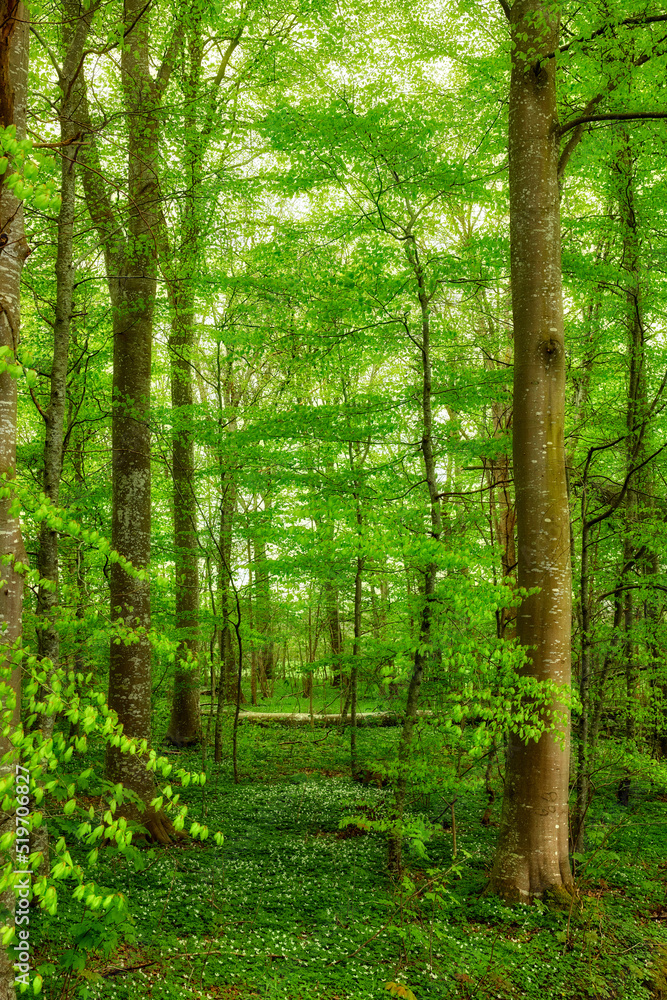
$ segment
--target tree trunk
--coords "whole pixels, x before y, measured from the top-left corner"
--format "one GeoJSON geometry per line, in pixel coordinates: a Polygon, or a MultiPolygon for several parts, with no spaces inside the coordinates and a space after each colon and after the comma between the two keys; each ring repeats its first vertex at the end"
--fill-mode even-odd
{"type": "MultiPolygon", "coordinates": [[[[570,682],[571,578],[568,506],[564,448],[565,359],[562,303],[555,60],[548,57],[559,45],[559,6],[542,0],[516,0],[511,9],[512,53],[509,123],[511,269],[514,329],[514,428],[513,451],[518,543],[518,585],[522,588],[539,588],[539,592],[525,599],[518,612],[517,633],[530,658],[524,670],[531,677],[567,688],[570,682]]],[[[554,701],[544,716],[545,726],[556,725],[555,731],[545,731],[537,742],[524,743],[518,734],[510,734],[501,827],[492,877],[495,890],[506,899],[519,900],[562,891],[572,883],[568,852],[569,721],[565,707],[554,701]]]]}
{"type": "Polygon", "coordinates": [[[232,473],[224,472],[222,485],[220,543],[221,556],[220,601],[222,616],[222,623],[220,635],[220,689],[225,701],[230,704],[236,702],[236,659],[235,652],[236,646],[232,621],[233,603],[231,588],[231,573],[233,529],[233,520],[236,508],[236,485],[232,473]]]}
{"type": "MultiPolygon", "coordinates": [[[[88,134],[86,148],[82,156],[87,204],[104,250],[113,321],[112,506],[112,545],[140,574],[128,573],[119,562],[112,563],[110,578],[111,618],[118,632],[110,646],[109,705],[117,714],[126,736],[139,740],[150,740],[151,704],[150,590],[149,573],[151,515],[150,410],[152,329],[156,278],[156,243],[159,222],[158,143],[158,112],[179,43],[178,33],[174,32],[156,80],[150,74],[149,17],[144,0],[124,0],[125,39],[121,55],[121,76],[128,122],[128,201],[127,242],[122,236],[123,229],[111,203],[96,148],[85,89],[81,88],[80,115],[88,134]]],[[[145,802],[153,798],[155,787],[152,773],[147,771],[142,754],[122,754],[119,748],[107,748],[107,777],[115,783],[120,782],[145,802]]],[[[142,822],[151,837],[166,844],[174,831],[163,813],[127,804],[125,814],[142,822]]]]}
{"type": "MultiPolygon", "coordinates": [[[[352,665],[350,677],[350,716],[351,720],[350,739],[351,774],[354,779],[357,772],[357,707],[358,667],[361,648],[362,612],[362,582],[365,563],[365,558],[363,554],[363,514],[359,492],[359,483],[357,479],[354,496],[356,509],[357,548],[355,580],[354,609],[354,634],[352,656],[352,665]]],[[[354,477],[360,463],[355,464],[353,445],[349,442],[348,447],[351,475],[354,477]]]]}
{"type": "Polygon", "coordinates": [[[590,595],[591,584],[589,565],[590,549],[593,543],[591,538],[587,521],[587,487],[588,469],[587,465],[581,489],[582,530],[581,545],[580,587],[581,625],[581,651],[579,675],[579,690],[581,706],[578,728],[576,803],[575,807],[573,848],[575,853],[584,850],[585,820],[589,804],[590,787],[589,772],[590,750],[591,681],[592,669],[592,636],[591,632],[590,595]]]}
{"type": "Polygon", "coordinates": [[[264,693],[268,693],[274,678],[274,661],[275,655],[271,622],[271,599],[270,582],[266,552],[266,520],[270,510],[270,501],[268,492],[262,497],[264,508],[263,523],[256,527],[253,539],[255,590],[255,627],[262,636],[258,650],[258,665],[260,684],[264,693]]]}
{"type": "MultiPolygon", "coordinates": [[[[639,237],[634,205],[634,165],[629,133],[624,127],[620,129],[620,152],[617,159],[618,198],[623,242],[622,266],[624,273],[628,362],[626,465],[626,475],[646,461],[646,426],[649,415],[647,398],[643,309],[640,280],[640,256],[639,237]]],[[[624,655],[626,679],[626,739],[633,742],[636,735],[637,700],[639,685],[638,645],[635,633],[639,608],[635,606],[634,593],[630,587],[637,557],[636,552],[638,547],[633,536],[644,517],[643,505],[648,483],[647,466],[637,469],[626,496],[624,514],[624,561],[627,571],[623,583],[628,587],[624,596],[624,655]]],[[[627,806],[630,792],[630,777],[628,773],[622,778],[618,791],[618,800],[627,806]]]]}
{"type": "MultiPolygon", "coordinates": [[[[408,689],[404,718],[398,749],[398,774],[396,792],[396,815],[397,829],[389,838],[389,867],[399,876],[402,869],[402,841],[401,828],[407,792],[407,772],[415,723],[418,713],[419,693],[431,641],[431,626],[437,577],[437,563],[431,559],[425,568],[424,581],[424,598],[420,621],[419,638],[414,656],[413,669],[408,689]]],[[[428,491],[431,524],[430,537],[436,541],[440,540],[443,530],[435,460],[433,449],[432,374],[430,343],[430,297],[427,291],[423,269],[414,237],[410,234],[406,249],[406,254],[415,276],[421,315],[422,403],[422,433],[421,448],[428,491]]]]}
{"type": "MultiPolygon", "coordinates": [[[[64,57],[60,80],[62,99],[59,110],[60,141],[65,153],[61,158],[60,208],[57,227],[56,294],[52,363],[50,377],[50,401],[45,413],[45,439],[43,453],[43,491],[54,505],[58,504],[62,471],[70,334],[75,273],[73,261],[73,237],[76,209],[77,141],[80,134],[80,126],[77,117],[77,106],[80,100],[80,89],[73,86],[81,70],[81,57],[93,15],[89,12],[81,16],[66,20],[63,26],[63,47],[64,57]]],[[[49,582],[51,586],[40,582],[37,601],[37,635],[39,656],[49,660],[55,670],[59,663],[59,636],[55,619],[59,599],[57,589],[59,572],[58,531],[43,521],[40,527],[37,565],[41,579],[49,582]]],[[[45,739],[52,737],[55,720],[54,712],[47,711],[40,716],[39,726],[45,739]]]]}
{"type": "Polygon", "coordinates": [[[195,345],[195,286],[201,251],[201,221],[197,200],[201,198],[201,141],[195,113],[196,103],[201,94],[201,66],[203,55],[200,11],[195,7],[188,30],[188,49],[190,57],[190,70],[185,82],[186,120],[184,163],[187,180],[182,219],[183,242],[178,263],[178,279],[171,282],[172,327],[169,344],[173,430],[172,442],[175,573],[175,624],[179,640],[170,721],[165,740],[176,746],[195,745],[201,737],[200,676],[197,662],[199,647],[199,579],[197,521],[197,501],[194,484],[195,458],[192,418],[194,401],[192,364],[195,345]]]}
{"type": "Polygon", "coordinates": [[[338,688],[341,684],[342,677],[340,661],[343,650],[343,638],[340,620],[338,591],[334,584],[331,580],[325,580],[324,584],[325,600],[325,610],[330,640],[330,645],[332,657],[332,685],[338,688]]]}
{"type": "MultiPolygon", "coordinates": [[[[15,570],[15,562],[26,560],[19,521],[13,508],[13,483],[16,467],[17,406],[17,381],[8,370],[0,372],[0,474],[3,484],[0,494],[0,631],[0,666],[2,670],[0,689],[0,715],[2,719],[2,733],[0,737],[0,778],[4,780],[14,772],[18,757],[12,751],[11,730],[18,726],[20,717],[20,661],[18,656],[22,630],[23,575],[15,570]]],[[[7,352],[4,361],[9,364],[14,363],[19,341],[20,319],[20,281],[23,265],[29,252],[25,237],[22,205],[0,179],[0,346],[7,352]]],[[[25,5],[14,0],[0,0],[0,124],[5,128],[15,126],[17,140],[25,139],[29,41],[29,14],[25,5]]],[[[0,947],[0,1000],[15,1000],[14,956],[4,947],[0,947]]],[[[10,888],[0,894],[0,908],[9,911],[7,921],[12,924],[15,904],[14,890],[10,888]]],[[[0,813],[0,835],[15,830],[14,814],[0,813]]],[[[12,855],[3,852],[2,862],[15,864],[12,855]]]]}
{"type": "MultiPolygon", "coordinates": [[[[500,549],[503,582],[514,585],[516,580],[516,555],[515,534],[516,512],[511,488],[512,478],[512,470],[509,456],[506,452],[485,460],[487,477],[490,488],[489,493],[490,519],[495,531],[495,541],[500,549]]],[[[494,430],[494,438],[508,436],[512,422],[512,408],[495,401],[492,407],[494,430]]],[[[497,613],[497,633],[499,638],[512,639],[515,633],[516,609],[513,605],[500,608],[497,613]]]]}

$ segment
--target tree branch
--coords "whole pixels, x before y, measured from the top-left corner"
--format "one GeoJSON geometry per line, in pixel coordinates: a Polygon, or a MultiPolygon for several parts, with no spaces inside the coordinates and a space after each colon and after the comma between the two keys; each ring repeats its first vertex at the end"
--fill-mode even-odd
{"type": "Polygon", "coordinates": [[[609,517],[618,509],[624,498],[628,490],[632,476],[651,462],[667,448],[667,443],[658,449],[645,460],[629,470],[626,476],[621,490],[617,497],[603,514],[596,516],[585,523],[585,527],[589,530],[609,517]]]}
{"type": "Polygon", "coordinates": [[[624,591],[639,589],[657,590],[667,592],[667,587],[654,583],[645,583],[643,584],[631,584],[618,587],[611,591],[606,592],[598,596],[596,600],[600,601],[608,597],[624,591]]]}
{"type": "MultiPolygon", "coordinates": [[[[633,26],[640,27],[647,24],[667,21],[667,14],[646,17],[642,15],[635,16],[616,23],[609,22],[586,38],[573,39],[569,42],[559,47],[558,52],[561,53],[568,51],[573,45],[580,43],[587,43],[602,35],[613,28],[628,26],[633,26]]],[[[556,51],[548,56],[545,58],[555,58],[556,51]]],[[[504,0],[498,0],[502,3],[504,0]]]]}
{"type": "Polygon", "coordinates": [[[506,16],[508,21],[510,20],[511,16],[511,9],[508,0],[498,0],[498,1],[504,12],[506,16]]]}
{"type": "Polygon", "coordinates": [[[183,36],[183,26],[180,16],[176,21],[173,28],[171,37],[155,80],[155,94],[158,100],[161,99],[168,84],[179,51],[182,44],[183,36]]]}
{"type": "MultiPolygon", "coordinates": [[[[559,158],[557,170],[557,174],[559,181],[562,179],[572,154],[584,135],[584,124],[581,123],[574,128],[573,134],[568,141],[559,158]]],[[[584,110],[582,118],[589,118],[594,110],[604,97],[604,93],[600,93],[589,101],[584,110]]]]}
{"type": "Polygon", "coordinates": [[[80,90],[80,100],[77,111],[80,118],[85,141],[81,148],[79,160],[83,168],[82,175],[86,204],[104,252],[107,275],[121,274],[121,262],[125,254],[125,243],[121,224],[115,213],[101,166],[94,130],[91,123],[86,82],[79,78],[75,84],[80,90]]]}
{"type": "Polygon", "coordinates": [[[35,36],[48,55],[50,60],[58,75],[59,79],[62,77],[62,70],[59,64],[56,56],[53,50],[46,40],[40,35],[35,26],[31,24],[30,29],[31,33],[35,36]]]}
{"type": "Polygon", "coordinates": [[[569,131],[589,123],[640,120],[655,120],[667,118],[667,111],[665,112],[643,112],[613,113],[597,115],[584,115],[574,119],[567,123],[558,130],[558,136],[561,137],[569,131]]]}

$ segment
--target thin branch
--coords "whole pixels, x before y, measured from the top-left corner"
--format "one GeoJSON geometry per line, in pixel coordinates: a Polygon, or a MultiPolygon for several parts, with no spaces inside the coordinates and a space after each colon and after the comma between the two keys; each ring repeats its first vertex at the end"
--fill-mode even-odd
{"type": "Polygon", "coordinates": [[[643,590],[647,589],[667,592],[667,587],[656,583],[645,583],[641,584],[629,584],[618,587],[613,590],[604,593],[598,596],[597,600],[600,601],[608,597],[625,591],[637,589],[643,590]]]}
{"type": "MultiPolygon", "coordinates": [[[[586,38],[581,38],[573,39],[569,42],[561,45],[557,51],[561,53],[568,51],[574,45],[581,43],[585,44],[614,28],[629,26],[640,27],[647,24],[667,21],[667,15],[657,15],[646,17],[642,15],[638,15],[615,23],[608,23],[594,32],[586,38]]],[[[555,58],[556,52],[550,54],[545,58],[555,58]]]]}
{"type": "Polygon", "coordinates": [[[32,32],[46,52],[60,79],[62,78],[62,70],[57,60],[57,57],[48,43],[39,33],[32,23],[30,26],[30,31],[32,32]]]}
{"type": "MultiPolygon", "coordinates": [[[[575,127],[573,134],[568,141],[559,158],[557,170],[558,179],[561,180],[574,150],[581,140],[584,134],[584,124],[582,123],[575,127]]],[[[592,113],[605,95],[604,91],[592,98],[586,106],[581,117],[588,118],[592,113]]]]}
{"type": "Polygon", "coordinates": [[[631,468],[626,476],[621,490],[617,497],[604,513],[593,518],[586,523],[585,527],[589,530],[596,525],[611,516],[618,508],[622,502],[628,490],[631,478],[636,473],[647,465],[667,448],[667,443],[658,449],[646,459],[637,465],[631,468]]]}
{"type": "Polygon", "coordinates": [[[48,423],[48,417],[40,405],[35,395],[34,391],[31,386],[29,389],[32,400],[41,417],[42,417],[45,423],[48,423]]]}

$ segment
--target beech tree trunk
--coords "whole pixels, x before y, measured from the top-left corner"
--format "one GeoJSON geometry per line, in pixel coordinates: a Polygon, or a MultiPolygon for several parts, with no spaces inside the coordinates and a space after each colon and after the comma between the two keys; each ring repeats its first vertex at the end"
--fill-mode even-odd
{"type": "Polygon", "coordinates": [[[175,572],[175,625],[179,638],[170,721],[165,739],[176,747],[196,744],[201,737],[200,674],[197,662],[199,647],[199,576],[197,526],[197,501],[194,485],[195,455],[192,421],[194,400],[192,363],[196,337],[195,322],[196,291],[194,286],[200,261],[202,222],[198,206],[201,195],[201,140],[195,112],[201,93],[201,68],[203,53],[200,10],[195,6],[188,30],[189,73],[185,81],[186,117],[184,164],[187,180],[182,219],[183,240],[177,265],[178,273],[170,283],[172,314],[172,322],[169,346],[173,424],[172,456],[175,572]]]}
{"type": "MultiPolygon", "coordinates": [[[[15,561],[26,561],[19,521],[13,510],[13,483],[16,467],[17,403],[17,380],[6,370],[0,373],[0,543],[0,666],[2,673],[0,684],[0,713],[3,731],[8,722],[13,729],[20,723],[20,661],[18,656],[22,632],[23,576],[15,568],[15,561]]],[[[20,281],[23,265],[29,252],[25,237],[22,205],[0,179],[0,346],[8,351],[3,361],[10,363],[14,361],[19,342],[20,320],[20,281]]],[[[25,5],[14,0],[0,0],[0,124],[5,128],[15,126],[17,140],[25,139],[29,41],[29,12],[25,5]]],[[[0,1000],[15,1000],[14,955],[0,946],[0,1000]]],[[[13,888],[0,894],[0,908],[9,911],[8,923],[12,923],[15,901],[13,888]]],[[[0,835],[15,830],[14,815],[0,812],[0,835]]],[[[11,753],[12,745],[8,735],[0,735],[0,760],[11,753]]],[[[13,772],[16,759],[15,754],[0,766],[1,778],[13,772]]],[[[5,852],[1,860],[3,864],[14,859],[5,852]]]]}
{"type": "MultiPolygon", "coordinates": [[[[140,574],[129,573],[118,563],[112,563],[110,578],[111,617],[119,633],[111,642],[108,701],[127,735],[137,740],[150,740],[151,700],[150,590],[149,575],[151,514],[150,413],[152,332],[156,277],[156,253],[160,219],[158,166],[159,110],[180,41],[179,28],[175,29],[155,81],[150,72],[149,11],[143,0],[124,0],[125,38],[121,55],[121,74],[128,128],[128,199],[127,240],[109,197],[90,121],[86,91],[82,86],[80,115],[87,132],[87,142],[82,157],[87,204],[104,249],[113,320],[112,509],[112,545],[140,574]]],[[[107,777],[121,783],[145,803],[154,797],[154,779],[141,754],[124,754],[117,748],[107,749],[107,777]]],[[[140,820],[152,838],[168,844],[174,831],[165,816],[143,806],[123,806],[125,815],[140,820]]]]}
{"type": "MultiPolygon", "coordinates": [[[[73,235],[76,211],[77,141],[80,134],[80,126],[77,120],[77,105],[80,100],[80,89],[73,86],[81,70],[81,57],[93,15],[92,10],[82,16],[67,18],[63,26],[63,63],[59,77],[63,97],[58,111],[61,144],[65,153],[61,156],[60,208],[57,227],[56,284],[56,302],[53,332],[53,358],[50,376],[50,400],[44,415],[45,423],[43,490],[54,505],[58,505],[63,461],[64,424],[66,404],[70,333],[75,272],[73,262],[73,235]]],[[[55,670],[59,663],[59,635],[55,620],[59,598],[57,590],[59,571],[58,532],[44,521],[40,527],[37,564],[41,579],[52,582],[52,587],[40,583],[37,602],[37,634],[39,656],[50,660],[55,670]]],[[[55,721],[54,713],[46,711],[40,718],[40,728],[45,739],[52,735],[55,721]]]]}
{"type": "MultiPolygon", "coordinates": [[[[150,559],[151,502],[150,425],[151,357],[155,278],[154,234],[157,224],[158,187],[155,160],[158,139],[149,62],[148,16],[139,17],[144,5],[140,0],[125,0],[125,23],[134,25],[122,49],[121,68],[128,118],[129,140],[129,240],[124,267],[118,285],[118,300],[114,314],[112,450],[112,546],[144,574],[140,577],[128,573],[117,563],[112,564],[110,576],[111,615],[116,625],[130,632],[130,641],[111,641],[108,706],[116,711],[127,736],[149,740],[151,711],[150,585],[147,571],[150,559]]],[[[154,782],[140,755],[123,754],[116,748],[109,748],[107,755],[107,777],[130,788],[145,801],[153,796],[154,782]]]]}
{"type": "MultiPolygon", "coordinates": [[[[566,686],[570,683],[571,587],[570,530],[564,451],[565,360],[562,300],[555,59],[548,55],[557,50],[559,37],[559,5],[543,0],[515,0],[511,10],[512,58],[509,117],[510,226],[514,337],[513,452],[518,544],[518,587],[540,589],[523,601],[518,611],[517,634],[529,657],[525,672],[536,679],[566,686]]],[[[565,708],[554,701],[543,717],[547,728],[556,723],[556,731],[545,730],[537,742],[525,743],[517,733],[509,737],[502,819],[492,879],[495,890],[509,900],[524,900],[550,892],[557,895],[572,884],[568,850],[569,721],[565,708]]]]}

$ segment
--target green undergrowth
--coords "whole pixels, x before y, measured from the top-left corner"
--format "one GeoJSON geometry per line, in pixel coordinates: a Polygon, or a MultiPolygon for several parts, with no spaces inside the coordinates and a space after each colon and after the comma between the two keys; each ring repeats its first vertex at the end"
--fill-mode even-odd
{"type": "MultiPolygon", "coordinates": [[[[303,675],[301,671],[291,675],[288,669],[283,676],[277,677],[270,682],[265,693],[258,684],[257,705],[252,705],[250,695],[250,685],[247,678],[244,678],[243,689],[242,711],[253,711],[283,713],[310,713],[310,696],[303,694],[303,675]]],[[[386,692],[379,690],[375,683],[367,686],[360,685],[357,702],[358,713],[391,711],[393,707],[398,712],[402,711],[404,703],[404,692],[392,698],[386,692]]],[[[314,677],[312,698],[313,714],[339,714],[344,707],[345,699],[345,690],[325,683],[317,673],[314,677]]],[[[210,695],[203,695],[202,703],[207,707],[210,703],[210,695]]]]}
{"type": "MultiPolygon", "coordinates": [[[[500,776],[495,769],[492,780],[497,792],[489,826],[481,823],[487,806],[483,762],[464,773],[470,761],[452,755],[448,778],[435,735],[423,726],[417,738],[439,773],[438,788],[413,789],[410,810],[431,825],[426,858],[406,844],[406,872],[399,885],[387,878],[385,836],[340,821],[352,815],[371,827],[391,809],[391,789],[356,783],[349,778],[348,732],[243,725],[239,731],[240,784],[234,786],[230,758],[208,768],[206,787],[181,789],[193,818],[225,833],[223,847],[189,842],[144,852],[144,869],[138,872],[121,855],[102,851],[95,878],[128,895],[128,916],[114,941],[92,952],[83,968],[82,929],[76,902],[61,890],[57,917],[38,916],[39,959],[51,969],[44,982],[46,997],[115,1000],[205,998],[299,1000],[373,1000],[392,995],[437,1000],[484,998],[663,1000],[667,995],[667,801],[666,789],[649,780],[635,781],[628,808],[617,804],[613,783],[594,800],[590,813],[589,849],[578,857],[578,891],[568,911],[556,911],[539,902],[529,906],[509,907],[486,891],[501,796],[500,776]],[[69,954],[71,970],[65,977],[58,965],[69,954]],[[452,801],[458,854],[453,858],[452,801]]],[[[358,733],[360,765],[380,770],[395,754],[398,729],[369,729],[358,733]]],[[[173,753],[179,765],[201,769],[201,751],[173,753]]]]}

